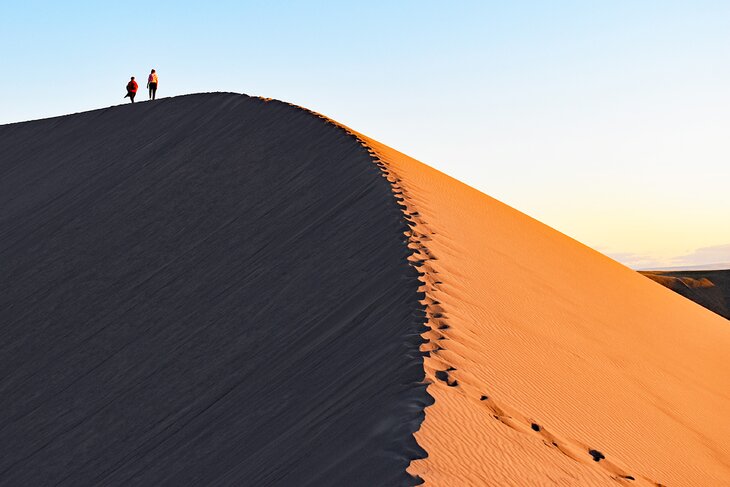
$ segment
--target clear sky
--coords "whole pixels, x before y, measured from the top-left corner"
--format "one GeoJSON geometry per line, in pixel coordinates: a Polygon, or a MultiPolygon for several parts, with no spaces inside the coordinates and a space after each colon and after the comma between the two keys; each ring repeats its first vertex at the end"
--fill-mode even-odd
{"type": "Polygon", "coordinates": [[[143,82],[153,66],[160,74],[159,97],[206,91],[233,91],[282,99],[319,111],[427,163],[636,268],[730,262],[730,0],[463,1],[391,0],[361,2],[335,1],[159,1],[149,2],[3,0],[0,18],[0,123],[42,118],[123,103],[124,87],[131,74],[143,82]]]}

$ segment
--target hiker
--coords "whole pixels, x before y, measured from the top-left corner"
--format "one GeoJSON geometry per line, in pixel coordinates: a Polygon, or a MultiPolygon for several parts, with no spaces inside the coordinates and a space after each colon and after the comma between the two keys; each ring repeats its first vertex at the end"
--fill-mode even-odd
{"type": "Polygon", "coordinates": [[[155,100],[158,83],[158,76],[155,69],[152,69],[150,74],[148,80],[147,86],[149,90],[149,99],[155,100]]]}
{"type": "Polygon", "coordinates": [[[134,76],[132,76],[130,81],[129,82],[126,87],[127,91],[127,93],[124,98],[130,97],[131,103],[134,103],[134,99],[136,95],[136,93],[138,89],[138,85],[136,81],[134,76]]]}

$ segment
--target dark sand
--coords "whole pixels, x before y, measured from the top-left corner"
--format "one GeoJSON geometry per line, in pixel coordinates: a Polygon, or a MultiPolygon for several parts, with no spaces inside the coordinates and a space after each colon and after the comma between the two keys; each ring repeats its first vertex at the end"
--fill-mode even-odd
{"type": "Polygon", "coordinates": [[[642,274],[710,310],[730,320],[730,270],[723,270],[703,271],[641,271],[642,274]]]}
{"type": "Polygon", "coordinates": [[[424,370],[418,349],[423,320],[415,271],[408,265],[403,217],[387,183],[363,146],[339,128],[294,106],[232,94],[203,94],[116,107],[52,119],[0,126],[0,411],[0,485],[196,485],[369,486],[408,485],[416,481],[404,472],[411,459],[424,455],[412,439],[430,399],[423,386],[424,370]]]}

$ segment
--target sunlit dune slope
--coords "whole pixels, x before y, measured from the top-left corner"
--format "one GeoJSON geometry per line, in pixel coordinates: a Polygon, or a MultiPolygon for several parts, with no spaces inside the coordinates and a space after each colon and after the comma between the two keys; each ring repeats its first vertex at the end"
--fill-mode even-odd
{"type": "Polygon", "coordinates": [[[713,270],[711,271],[641,271],[642,274],[683,296],[726,318],[730,319],[730,270],[713,270]]]}
{"type": "Polygon", "coordinates": [[[441,173],[375,141],[361,136],[373,151],[403,202],[412,224],[411,244],[422,273],[430,326],[426,371],[435,403],[426,409],[426,419],[416,436],[429,458],[413,462],[409,470],[433,486],[632,485],[711,486],[730,485],[730,331],[727,321],[533,219],[441,173]]]}

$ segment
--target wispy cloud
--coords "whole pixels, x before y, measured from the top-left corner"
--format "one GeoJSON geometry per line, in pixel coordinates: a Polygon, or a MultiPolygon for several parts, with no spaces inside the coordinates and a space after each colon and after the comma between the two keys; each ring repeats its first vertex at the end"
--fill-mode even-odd
{"type": "Polygon", "coordinates": [[[690,253],[668,258],[659,258],[650,255],[630,252],[606,252],[606,255],[633,269],[664,269],[681,268],[688,269],[692,268],[703,269],[730,269],[730,244],[711,246],[697,249],[690,253]]]}
{"type": "Polygon", "coordinates": [[[667,265],[665,260],[658,259],[649,255],[629,252],[604,252],[607,256],[633,269],[649,269],[661,267],[667,265]]]}
{"type": "Polygon", "coordinates": [[[720,245],[700,248],[691,253],[673,259],[672,265],[675,267],[680,266],[685,267],[692,266],[730,266],[730,244],[720,245]]]}

